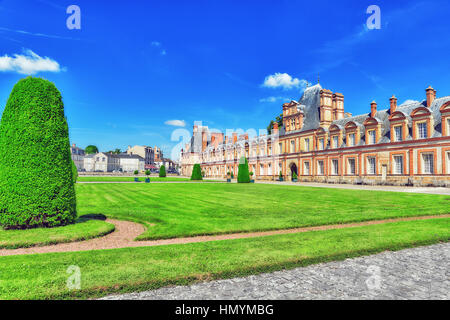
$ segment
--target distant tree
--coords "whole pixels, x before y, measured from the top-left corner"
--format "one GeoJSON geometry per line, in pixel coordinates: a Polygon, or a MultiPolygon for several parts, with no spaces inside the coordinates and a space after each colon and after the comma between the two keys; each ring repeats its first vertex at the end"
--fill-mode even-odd
{"type": "Polygon", "coordinates": [[[280,115],[276,117],[275,121],[273,120],[271,120],[267,128],[268,134],[271,134],[273,129],[273,127],[276,121],[278,123],[278,127],[281,129],[282,126],[283,128],[283,114],[280,114],[280,115]]]}
{"type": "Polygon", "coordinates": [[[90,145],[85,148],[85,153],[88,154],[95,154],[99,152],[97,147],[93,145],[90,145]]]}
{"type": "Polygon", "coordinates": [[[71,158],[67,120],[64,113],[64,107],[61,95],[55,85],[49,81],[40,78],[28,77],[19,81],[12,90],[2,115],[0,127],[0,224],[6,229],[20,229],[40,227],[52,227],[65,225],[76,222],[76,197],[74,183],[73,163],[71,158]]]}
{"type": "Polygon", "coordinates": [[[159,177],[166,177],[166,172],[164,164],[163,166],[162,164],[159,170],[159,177]]]}
{"type": "Polygon", "coordinates": [[[202,176],[202,172],[201,169],[200,164],[194,164],[193,171],[192,170],[191,180],[203,180],[202,176]]]}

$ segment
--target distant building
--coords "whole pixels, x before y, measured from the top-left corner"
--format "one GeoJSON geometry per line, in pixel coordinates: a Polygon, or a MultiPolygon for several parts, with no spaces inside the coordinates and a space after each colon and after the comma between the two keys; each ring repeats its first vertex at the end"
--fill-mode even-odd
{"type": "Polygon", "coordinates": [[[397,98],[393,95],[389,100],[389,107],[379,110],[376,102],[370,103],[370,110],[360,115],[353,116],[344,111],[344,94],[330,92],[318,84],[305,90],[300,100],[283,104],[283,125],[280,129],[276,122],[270,134],[249,138],[248,134],[227,136],[223,133],[211,132],[208,127],[194,125],[191,141],[181,151],[181,173],[190,176],[194,164],[200,164],[207,177],[225,177],[229,171],[237,175],[239,163],[242,157],[247,158],[250,171],[260,180],[276,180],[280,176],[291,179],[295,174],[300,181],[308,181],[336,183],[412,185],[424,186],[433,185],[437,186],[450,185],[450,96],[436,97],[436,90],[430,87],[426,89],[426,99],[422,101],[409,101],[397,106],[397,98]]]}
{"type": "Polygon", "coordinates": [[[83,171],[84,169],[84,163],[85,151],[82,149],[76,146],[76,144],[72,144],[71,149],[71,157],[75,164],[75,167],[76,165],[78,171],[83,171]]]}
{"type": "Polygon", "coordinates": [[[128,146],[126,153],[132,155],[138,155],[144,159],[145,163],[146,166],[153,165],[155,160],[155,154],[153,148],[149,146],[142,146],[137,145],[133,146],[128,146]]]}
{"type": "Polygon", "coordinates": [[[140,171],[144,170],[145,164],[145,160],[141,156],[133,154],[129,154],[125,153],[119,154],[106,153],[100,152],[101,153],[85,155],[84,160],[84,167],[86,171],[91,172],[110,172],[118,170],[125,172],[132,172],[136,170],[140,171]]]}
{"type": "Polygon", "coordinates": [[[155,146],[154,149],[154,161],[160,163],[158,162],[162,162],[162,161],[164,157],[163,158],[163,153],[161,149],[159,147],[155,146]]]}

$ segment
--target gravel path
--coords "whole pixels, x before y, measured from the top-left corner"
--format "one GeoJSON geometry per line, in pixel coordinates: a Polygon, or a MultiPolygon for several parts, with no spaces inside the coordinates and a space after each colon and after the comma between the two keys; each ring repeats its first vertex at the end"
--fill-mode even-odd
{"type": "Polygon", "coordinates": [[[306,267],[240,278],[214,281],[186,286],[167,287],[151,291],[114,296],[103,298],[110,300],[123,300],[130,299],[143,300],[164,299],[168,300],[213,299],[239,300],[244,299],[417,299],[435,299],[446,300],[450,299],[450,242],[426,247],[422,247],[393,252],[386,252],[374,255],[341,261],[314,265],[306,267]]]}
{"type": "Polygon", "coordinates": [[[344,224],[328,225],[269,231],[242,233],[237,233],[208,236],[201,236],[167,239],[143,241],[134,241],[134,239],[145,231],[144,225],[132,222],[109,219],[105,221],[115,225],[115,231],[105,236],[84,241],[58,244],[39,247],[12,249],[0,249],[0,256],[31,254],[55,252],[67,252],[80,251],[134,247],[152,246],[176,244],[185,244],[190,243],[249,238],[282,234],[288,234],[312,231],[347,228],[387,223],[401,221],[405,221],[424,220],[438,218],[450,218],[450,214],[442,215],[404,218],[388,219],[344,224]]]}

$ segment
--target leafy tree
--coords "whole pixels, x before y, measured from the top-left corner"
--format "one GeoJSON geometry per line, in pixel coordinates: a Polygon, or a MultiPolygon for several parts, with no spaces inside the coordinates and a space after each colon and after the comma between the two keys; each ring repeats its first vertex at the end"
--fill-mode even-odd
{"type": "Polygon", "coordinates": [[[159,177],[166,177],[166,172],[164,164],[163,166],[162,164],[159,170],[159,177]]]}
{"type": "Polygon", "coordinates": [[[292,179],[297,179],[298,177],[296,173],[294,171],[292,174],[292,179]]]}
{"type": "Polygon", "coordinates": [[[0,125],[0,224],[6,229],[21,229],[39,227],[51,227],[64,225],[75,222],[76,217],[76,197],[74,183],[73,163],[71,157],[67,123],[64,112],[64,107],[60,93],[53,83],[40,78],[28,77],[19,81],[14,87],[10,95],[3,113],[0,125]]]}
{"type": "Polygon", "coordinates": [[[191,180],[203,180],[202,173],[201,169],[200,164],[194,164],[192,173],[191,178],[191,180]]]}
{"type": "Polygon", "coordinates": [[[85,148],[85,154],[95,154],[99,152],[98,148],[97,147],[93,145],[90,145],[85,148]]]}
{"type": "Polygon", "coordinates": [[[238,173],[237,182],[240,183],[250,183],[250,178],[248,165],[248,161],[246,157],[242,157],[240,160],[238,169],[238,173]]]}
{"type": "Polygon", "coordinates": [[[280,115],[276,117],[275,121],[273,120],[271,120],[267,128],[268,134],[272,134],[271,133],[273,129],[273,127],[276,121],[278,124],[279,129],[281,129],[282,126],[283,128],[283,114],[280,114],[280,115]]]}
{"type": "Polygon", "coordinates": [[[136,169],[134,172],[135,175],[138,175],[139,173],[138,169],[137,171],[136,169]]]}

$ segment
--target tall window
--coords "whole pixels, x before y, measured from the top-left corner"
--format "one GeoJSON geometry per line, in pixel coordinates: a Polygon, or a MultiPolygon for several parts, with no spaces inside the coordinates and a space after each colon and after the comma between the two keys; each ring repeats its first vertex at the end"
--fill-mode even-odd
{"type": "Polygon", "coordinates": [[[368,174],[374,175],[375,173],[376,175],[376,158],[374,157],[369,157],[368,160],[368,174]]]}
{"type": "Polygon", "coordinates": [[[306,138],[305,141],[305,151],[308,152],[310,151],[310,142],[309,138],[306,138]]]}
{"type": "Polygon", "coordinates": [[[447,118],[447,136],[450,136],[450,118],[447,118]]]}
{"type": "Polygon", "coordinates": [[[283,153],[282,147],[282,143],[279,143],[279,152],[280,154],[283,153]]]}
{"type": "Polygon", "coordinates": [[[349,134],[349,146],[354,146],[355,144],[355,134],[353,133],[351,134],[349,134]]]}
{"type": "Polygon", "coordinates": [[[295,140],[291,140],[291,151],[290,149],[291,153],[293,153],[295,152],[295,140]]]}
{"type": "Polygon", "coordinates": [[[339,161],[337,159],[333,159],[332,162],[332,174],[334,175],[338,175],[339,173],[339,161]]]}
{"type": "Polygon", "coordinates": [[[425,122],[423,122],[418,124],[418,133],[419,139],[424,139],[428,137],[427,132],[427,123],[425,122]]]}
{"type": "Polygon", "coordinates": [[[402,126],[395,126],[394,129],[394,133],[395,141],[401,141],[403,140],[402,131],[402,126]]]}
{"type": "Polygon", "coordinates": [[[374,130],[370,130],[372,131],[368,131],[369,137],[369,144],[375,144],[376,142],[376,131],[374,130]]]}
{"type": "Polygon", "coordinates": [[[355,159],[353,158],[349,159],[348,160],[348,172],[346,172],[350,175],[355,175],[356,172],[355,159]]]}
{"type": "Polygon", "coordinates": [[[394,173],[397,174],[403,174],[403,156],[394,156],[394,173]]]}
{"type": "Polygon", "coordinates": [[[304,162],[304,174],[306,175],[310,175],[310,163],[308,162],[304,162]]]}
{"type": "Polygon", "coordinates": [[[268,175],[272,175],[272,170],[271,163],[269,163],[268,166],[268,175]]]}
{"type": "Polygon", "coordinates": [[[320,138],[322,139],[319,139],[319,148],[320,150],[324,150],[324,138],[320,138]]]}
{"type": "Polygon", "coordinates": [[[268,155],[272,155],[272,149],[270,146],[268,149],[268,155]]]}
{"type": "Polygon", "coordinates": [[[260,175],[264,175],[264,168],[263,164],[260,164],[260,175]]]}
{"type": "Polygon", "coordinates": [[[320,160],[319,162],[318,160],[318,166],[317,171],[318,169],[318,175],[324,175],[324,161],[320,160]]]}
{"type": "Polygon", "coordinates": [[[434,172],[434,155],[432,154],[423,154],[423,173],[428,174],[433,174],[434,172]]]}
{"type": "Polygon", "coordinates": [[[333,136],[333,146],[334,148],[338,148],[339,146],[339,140],[338,136],[333,136]]]}

